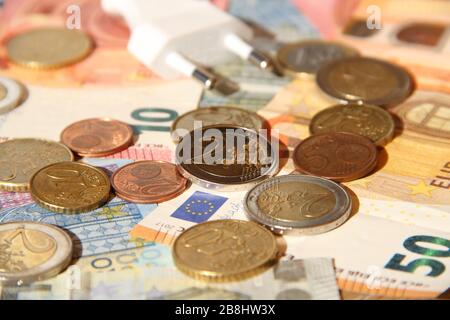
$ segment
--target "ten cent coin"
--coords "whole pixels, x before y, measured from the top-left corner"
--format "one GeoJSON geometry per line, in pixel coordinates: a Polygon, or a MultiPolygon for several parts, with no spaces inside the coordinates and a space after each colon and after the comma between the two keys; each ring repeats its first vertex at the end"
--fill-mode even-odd
{"type": "Polygon", "coordinates": [[[244,199],[244,204],[247,216],[252,220],[264,225],[276,233],[285,234],[314,234],[326,232],[337,227],[347,220],[352,206],[350,197],[343,187],[333,181],[318,177],[298,175],[289,175],[271,178],[257,185],[248,192],[244,199]]]}
{"type": "Polygon", "coordinates": [[[33,222],[13,222],[0,224],[0,245],[2,258],[0,261],[0,284],[7,285],[20,285],[53,277],[58,274],[67,267],[71,260],[72,256],[72,241],[68,234],[61,229],[51,225],[33,222]]]}
{"type": "Polygon", "coordinates": [[[371,105],[364,105],[351,104],[347,105],[337,105],[323,110],[315,115],[312,120],[309,127],[311,134],[317,134],[333,132],[348,132],[358,134],[368,138],[378,145],[384,145],[391,141],[394,134],[395,124],[391,115],[386,111],[379,107],[371,105]]]}
{"type": "Polygon", "coordinates": [[[22,87],[15,81],[11,79],[0,76],[0,114],[6,113],[17,107],[21,100],[23,95],[22,87]]]}
{"type": "Polygon", "coordinates": [[[61,134],[61,141],[77,154],[84,157],[101,157],[116,153],[125,149],[132,143],[133,135],[133,131],[131,127],[123,122],[107,118],[96,118],[94,119],[88,119],[76,122],[67,127],[61,134]]]}
{"type": "Polygon", "coordinates": [[[358,179],[370,173],[377,166],[377,147],[370,139],[356,134],[340,132],[331,133],[316,135],[310,137],[302,141],[295,149],[293,154],[293,158],[295,166],[300,172],[307,174],[324,177],[336,181],[350,181],[358,179]]]}
{"type": "Polygon", "coordinates": [[[138,161],[140,162],[131,163],[122,167],[115,172],[111,179],[113,188],[115,189],[117,196],[131,202],[142,203],[160,203],[174,198],[183,192],[187,186],[187,180],[181,176],[174,164],[162,161],[138,161]]]}
{"type": "Polygon", "coordinates": [[[86,164],[75,162],[63,162],[47,166],[38,171],[31,179],[30,185],[31,185],[30,191],[33,198],[39,205],[49,210],[59,213],[78,213],[90,211],[99,207],[108,200],[110,192],[110,182],[108,176],[101,170],[86,164]]]}
{"type": "Polygon", "coordinates": [[[46,69],[61,67],[78,62],[90,54],[93,49],[93,43],[89,36],[81,31],[54,27],[56,28],[42,28],[30,30],[15,36],[8,40],[6,47],[8,57],[12,62],[29,68],[46,69]]]}
{"type": "Polygon", "coordinates": [[[30,179],[35,172],[44,167],[50,164],[65,161],[72,161],[74,157],[71,151],[65,146],[56,142],[38,139],[26,138],[24,139],[15,139],[9,140],[0,144],[0,190],[8,191],[21,192],[28,191],[30,179]]]}
{"type": "Polygon", "coordinates": [[[387,62],[375,59],[362,57],[352,57],[336,60],[329,63],[320,69],[317,75],[317,80],[318,84],[323,91],[332,96],[339,99],[383,106],[390,106],[398,103],[405,99],[411,92],[412,86],[412,82],[408,73],[403,69],[387,62]]]}
{"type": "Polygon", "coordinates": [[[186,230],[177,238],[173,246],[172,252],[175,265],[184,273],[196,279],[214,281],[227,281],[240,280],[260,272],[269,267],[276,260],[277,248],[276,238],[271,232],[253,222],[229,219],[231,220],[219,220],[201,223],[186,230]]]}

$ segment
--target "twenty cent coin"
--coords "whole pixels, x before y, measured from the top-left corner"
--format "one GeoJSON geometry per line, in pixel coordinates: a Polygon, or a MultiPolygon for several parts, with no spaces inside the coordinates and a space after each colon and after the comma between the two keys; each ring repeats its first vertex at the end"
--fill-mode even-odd
{"type": "Polygon", "coordinates": [[[122,167],[115,172],[111,179],[113,188],[115,189],[117,196],[131,202],[142,203],[160,203],[171,199],[182,193],[186,188],[187,184],[187,180],[181,176],[174,164],[162,161],[138,161],[140,162],[131,163],[122,167]]]}
{"type": "Polygon", "coordinates": [[[336,132],[326,134],[314,135],[304,140],[295,148],[293,156],[295,167],[301,172],[307,174],[324,177],[338,182],[356,180],[370,173],[377,166],[377,147],[371,140],[365,137],[351,133],[336,132]]]}
{"type": "Polygon", "coordinates": [[[256,131],[268,127],[267,121],[256,113],[239,108],[233,107],[223,107],[217,106],[215,107],[210,107],[197,109],[186,113],[178,117],[172,125],[172,137],[175,142],[179,142],[182,137],[194,130],[194,122],[197,121],[204,127],[214,125],[234,125],[249,129],[256,130],[256,131]]]}
{"type": "Polygon", "coordinates": [[[277,245],[274,235],[269,231],[253,222],[237,220],[217,220],[199,224],[184,231],[176,240],[173,246],[172,252],[175,265],[184,273],[199,280],[216,281],[231,281],[246,278],[264,270],[276,261],[277,245]]]}
{"type": "Polygon", "coordinates": [[[23,95],[22,87],[15,81],[11,79],[4,77],[0,77],[0,114],[6,113],[17,107],[21,100],[23,95]]]}
{"type": "Polygon", "coordinates": [[[101,157],[116,153],[125,149],[132,143],[133,135],[133,131],[131,127],[123,122],[107,118],[95,118],[93,119],[88,119],[76,122],[67,127],[61,134],[61,141],[77,154],[84,157],[101,157]]]}
{"type": "Polygon", "coordinates": [[[15,285],[19,286],[23,284],[49,278],[55,276],[67,267],[71,260],[72,256],[72,241],[68,234],[61,229],[51,225],[33,222],[13,222],[0,224],[0,253],[1,257],[0,262],[0,284],[7,285],[15,285]]]}
{"type": "Polygon", "coordinates": [[[247,216],[252,220],[264,225],[273,231],[280,234],[314,234],[326,232],[337,227],[346,221],[351,211],[352,204],[351,199],[343,187],[333,181],[318,177],[299,175],[288,175],[271,178],[259,184],[250,190],[245,197],[244,204],[247,216]]]}
{"type": "Polygon", "coordinates": [[[61,67],[78,62],[90,54],[93,48],[93,43],[89,36],[81,31],[64,28],[40,28],[27,31],[11,38],[6,44],[7,53],[10,60],[15,63],[29,68],[48,69],[61,67]]]}
{"type": "Polygon", "coordinates": [[[0,190],[7,191],[21,192],[28,191],[30,179],[35,172],[48,165],[54,163],[73,160],[73,153],[65,146],[56,142],[38,139],[26,138],[24,139],[15,139],[9,140],[0,144],[0,190]]]}
{"type": "Polygon", "coordinates": [[[59,213],[78,213],[90,211],[96,209],[108,200],[110,192],[110,184],[108,176],[101,170],[86,164],[75,162],[63,162],[47,166],[38,171],[31,179],[30,185],[31,185],[30,191],[33,198],[39,205],[49,210],[59,213]]]}
{"type": "Polygon", "coordinates": [[[309,40],[285,45],[278,51],[277,58],[280,64],[288,73],[301,74],[311,74],[315,75],[322,66],[334,60],[347,57],[359,56],[359,52],[354,49],[338,43],[329,42],[317,40],[309,40]]]}
{"type": "Polygon", "coordinates": [[[404,69],[387,62],[375,59],[363,57],[352,57],[333,61],[320,69],[317,75],[317,82],[321,89],[328,94],[336,98],[355,102],[359,102],[383,106],[392,106],[402,101],[411,93],[412,83],[410,76],[404,69]]]}
{"type": "Polygon", "coordinates": [[[317,134],[333,132],[348,132],[358,134],[368,138],[378,145],[384,145],[393,139],[395,125],[392,116],[385,110],[377,106],[362,104],[364,105],[350,104],[348,105],[337,105],[323,110],[315,115],[312,120],[309,127],[311,134],[317,134]]]}

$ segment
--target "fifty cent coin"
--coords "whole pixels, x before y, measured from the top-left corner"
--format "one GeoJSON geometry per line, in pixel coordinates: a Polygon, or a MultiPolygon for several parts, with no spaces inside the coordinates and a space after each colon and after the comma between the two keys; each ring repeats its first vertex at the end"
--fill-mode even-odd
{"type": "Polygon", "coordinates": [[[29,190],[30,180],[33,174],[42,168],[50,164],[65,161],[73,161],[74,157],[71,151],[65,146],[56,142],[45,140],[28,138],[16,139],[9,140],[0,144],[0,190],[7,191],[24,192],[29,190]]]}
{"type": "Polygon", "coordinates": [[[350,197],[343,187],[333,181],[315,176],[293,175],[287,175],[268,179],[249,190],[244,199],[244,204],[247,216],[252,220],[257,222],[280,234],[314,234],[326,232],[337,227],[346,221],[350,214],[352,205],[350,197]]]}
{"type": "Polygon", "coordinates": [[[308,40],[295,43],[287,44],[280,48],[277,55],[277,59],[280,64],[288,73],[301,74],[308,74],[315,75],[321,67],[327,63],[337,59],[348,57],[359,56],[359,52],[354,49],[338,43],[315,40],[308,40]]]}
{"type": "Polygon", "coordinates": [[[314,135],[302,141],[295,149],[293,154],[293,158],[296,169],[301,172],[307,174],[324,177],[339,182],[356,180],[368,174],[373,171],[377,164],[377,147],[371,140],[365,137],[351,133],[336,132],[326,134],[314,135]]]}
{"type": "Polygon", "coordinates": [[[229,219],[231,220],[218,220],[201,223],[186,230],[177,238],[173,246],[172,252],[175,265],[184,273],[199,280],[214,281],[231,281],[242,280],[265,270],[275,262],[278,250],[275,236],[269,231],[253,222],[229,219]]]}
{"type": "Polygon", "coordinates": [[[40,170],[31,178],[30,189],[33,199],[42,207],[58,213],[80,213],[90,211],[99,207],[108,200],[110,193],[110,182],[108,176],[101,170],[86,164],[75,162],[61,162],[44,167],[40,170]]]}
{"type": "Polygon", "coordinates": [[[95,118],[93,119],[88,119],[76,122],[67,127],[61,134],[61,141],[77,154],[84,157],[102,157],[116,153],[125,149],[132,143],[133,135],[133,131],[131,127],[123,122],[107,118],[95,118]]]}
{"type": "Polygon", "coordinates": [[[327,108],[316,114],[311,121],[309,128],[311,134],[317,134],[333,132],[348,132],[358,134],[368,138],[378,145],[384,145],[391,141],[394,135],[395,124],[391,115],[385,110],[377,106],[362,104],[364,105],[352,104],[347,105],[338,105],[327,108]]]}
{"type": "Polygon", "coordinates": [[[180,175],[176,166],[170,163],[162,161],[139,161],[123,166],[114,173],[111,179],[113,188],[115,189],[117,196],[131,202],[142,203],[160,203],[174,198],[183,192],[187,186],[187,180],[180,175]]]}
{"type": "Polygon", "coordinates": [[[225,191],[233,191],[247,189],[253,185],[275,174],[278,169],[278,152],[264,136],[252,130],[236,126],[226,125],[217,125],[194,130],[177,145],[176,154],[176,161],[183,176],[195,183],[207,188],[225,191]]]}
{"type": "Polygon", "coordinates": [[[46,69],[57,68],[78,62],[90,54],[93,49],[93,43],[90,37],[81,31],[64,28],[51,28],[45,27],[26,31],[9,39],[6,44],[6,48],[9,60],[15,63],[29,68],[46,69]]]}
{"type": "Polygon", "coordinates": [[[402,68],[387,62],[375,59],[363,57],[351,57],[333,61],[327,64],[320,69],[317,75],[317,82],[320,88],[328,94],[336,98],[352,102],[359,102],[383,106],[392,106],[402,101],[411,93],[412,87],[412,81],[408,73],[402,68]]]}
{"type": "Polygon", "coordinates": [[[214,107],[200,108],[186,113],[178,117],[172,125],[172,137],[177,144],[183,136],[194,130],[194,122],[196,121],[200,122],[203,127],[214,125],[234,125],[249,129],[256,130],[256,131],[264,128],[268,128],[268,124],[267,121],[256,113],[239,108],[233,107],[225,107],[218,106],[214,107]]]}
{"type": "Polygon", "coordinates": [[[14,222],[0,224],[0,245],[2,258],[0,261],[0,284],[7,285],[15,285],[19,286],[23,284],[50,278],[57,275],[67,267],[72,258],[72,240],[66,232],[59,228],[51,225],[33,222],[14,222]]]}

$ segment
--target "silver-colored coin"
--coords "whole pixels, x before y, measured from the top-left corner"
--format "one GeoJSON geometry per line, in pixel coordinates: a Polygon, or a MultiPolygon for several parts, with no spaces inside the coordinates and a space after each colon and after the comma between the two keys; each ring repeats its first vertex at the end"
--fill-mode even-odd
{"type": "Polygon", "coordinates": [[[339,59],[347,57],[359,56],[359,52],[354,49],[338,43],[318,40],[308,40],[284,45],[278,52],[277,59],[280,65],[284,68],[286,72],[296,74],[302,74],[315,75],[321,67],[329,62],[339,59]]]}
{"type": "Polygon", "coordinates": [[[13,222],[0,224],[0,284],[5,285],[20,285],[53,277],[57,275],[67,267],[72,258],[73,245],[70,236],[63,230],[55,226],[41,223],[31,222],[13,222]]]}
{"type": "Polygon", "coordinates": [[[330,180],[314,176],[296,175],[289,175],[271,178],[260,183],[248,191],[244,199],[244,205],[247,216],[252,220],[266,226],[275,233],[282,234],[314,234],[326,232],[339,226],[346,221],[350,214],[352,206],[351,198],[345,189],[340,185],[330,180]]]}
{"type": "Polygon", "coordinates": [[[4,77],[0,77],[0,114],[6,113],[18,106],[23,96],[23,92],[21,86],[15,81],[11,79],[4,77]]]}

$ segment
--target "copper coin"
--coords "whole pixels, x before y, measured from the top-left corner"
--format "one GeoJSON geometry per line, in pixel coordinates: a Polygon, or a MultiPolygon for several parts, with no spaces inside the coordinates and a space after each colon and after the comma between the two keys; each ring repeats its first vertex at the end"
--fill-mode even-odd
{"type": "Polygon", "coordinates": [[[128,125],[119,121],[107,118],[97,118],[93,119],[88,119],[76,122],[67,127],[61,134],[61,141],[73,151],[79,155],[85,157],[102,157],[116,153],[125,149],[132,143],[133,135],[133,129],[128,125]]]}
{"type": "Polygon", "coordinates": [[[162,161],[139,161],[123,166],[114,173],[111,179],[113,188],[115,189],[117,196],[131,202],[142,203],[160,203],[174,198],[183,192],[187,186],[187,180],[181,176],[174,164],[162,161]]]}
{"type": "Polygon", "coordinates": [[[377,149],[375,144],[368,138],[353,133],[335,132],[323,134],[314,135],[304,140],[295,148],[293,156],[294,163],[298,171],[307,174],[324,177],[339,182],[356,180],[370,173],[377,166],[377,149]]]}

